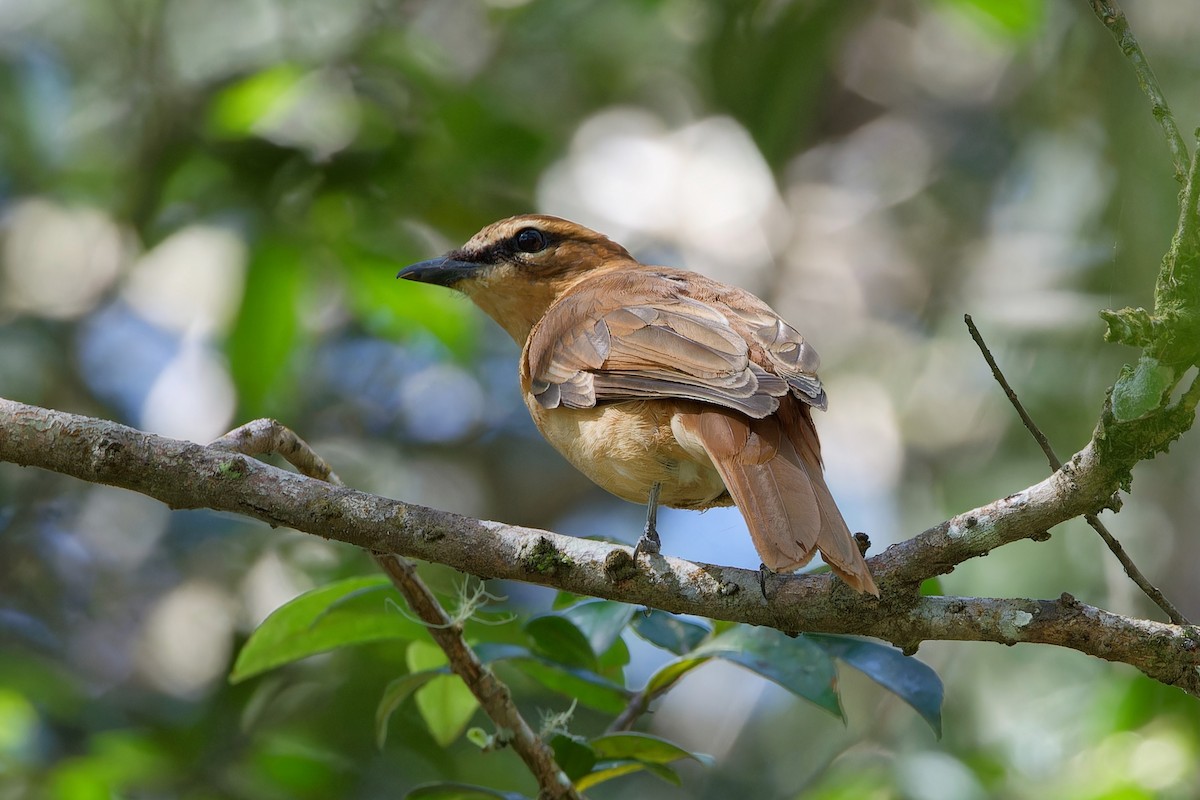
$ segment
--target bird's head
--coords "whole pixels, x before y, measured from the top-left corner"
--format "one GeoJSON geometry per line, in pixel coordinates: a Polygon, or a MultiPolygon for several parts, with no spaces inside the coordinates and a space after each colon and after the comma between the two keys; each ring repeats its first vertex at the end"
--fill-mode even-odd
{"type": "Polygon", "coordinates": [[[596,270],[617,268],[636,262],[626,250],[603,235],[570,221],[546,215],[523,215],[502,220],[485,227],[461,247],[437,258],[412,265],[397,273],[400,278],[450,287],[465,294],[509,332],[519,344],[524,344],[531,328],[561,294],[585,275],[596,270]]]}

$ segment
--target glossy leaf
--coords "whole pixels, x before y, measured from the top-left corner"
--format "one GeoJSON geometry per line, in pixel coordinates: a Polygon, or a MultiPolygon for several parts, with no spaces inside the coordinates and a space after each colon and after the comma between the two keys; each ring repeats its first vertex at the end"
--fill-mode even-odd
{"type": "Polygon", "coordinates": [[[656,609],[650,609],[647,613],[637,613],[632,620],[631,627],[637,635],[655,645],[678,655],[684,655],[699,645],[712,632],[708,626],[656,609]]]}
{"type": "Polygon", "coordinates": [[[832,658],[822,647],[803,637],[789,637],[773,629],[740,625],[726,631],[693,651],[692,656],[710,655],[738,664],[778,684],[789,691],[844,719],[837,691],[836,669],[832,658]]]}
{"type": "Polygon", "coordinates": [[[579,603],[560,612],[567,619],[571,621],[586,638],[594,654],[598,657],[608,651],[624,630],[634,613],[634,607],[628,604],[604,600],[590,600],[579,603]]]}
{"type": "Polygon", "coordinates": [[[546,687],[577,700],[583,705],[605,713],[614,714],[620,713],[626,705],[631,693],[619,686],[594,673],[571,668],[537,659],[516,661],[516,666],[523,672],[546,687]]]}
{"type": "Polygon", "coordinates": [[[596,655],[584,633],[570,620],[558,613],[551,613],[533,617],[525,623],[524,629],[539,654],[553,661],[572,666],[595,671],[597,667],[596,655]]]}
{"type": "Polygon", "coordinates": [[[558,734],[551,738],[549,743],[554,753],[555,760],[571,780],[575,781],[590,772],[597,762],[597,755],[589,745],[574,738],[563,734],[558,734]]]}
{"type": "Polygon", "coordinates": [[[579,791],[585,791],[600,783],[629,774],[641,771],[648,771],[666,782],[676,786],[682,785],[682,781],[676,772],[667,765],[635,760],[622,760],[602,763],[600,768],[577,781],[575,785],[579,791]]]}
{"type": "Polygon", "coordinates": [[[424,627],[406,618],[385,602],[386,593],[392,592],[388,580],[382,576],[368,576],[340,581],[303,594],[276,610],[255,630],[238,655],[229,680],[236,683],[287,663],[341,647],[382,640],[413,640],[427,637],[424,627]]]}
{"type": "Polygon", "coordinates": [[[909,704],[931,727],[940,739],[942,730],[941,711],[944,693],[943,684],[934,670],[922,662],[892,647],[872,641],[822,634],[804,634],[805,638],[819,645],[827,652],[862,672],[909,704]]]}
{"type": "Polygon", "coordinates": [[[712,656],[705,656],[693,657],[689,656],[669,662],[652,674],[646,685],[646,691],[652,695],[663,692],[690,671],[709,661],[712,656]]]}
{"type": "Polygon", "coordinates": [[[681,759],[691,759],[707,764],[712,764],[712,757],[702,754],[696,754],[662,738],[638,732],[622,732],[604,735],[591,740],[589,744],[599,758],[608,760],[631,759],[652,763],[665,764],[681,759]]]}
{"type": "Polygon", "coordinates": [[[476,653],[485,664],[500,661],[513,661],[517,668],[547,688],[577,700],[583,705],[606,713],[615,714],[623,710],[632,693],[621,686],[596,673],[550,661],[525,648],[504,644],[487,643],[476,646],[476,653]]]}

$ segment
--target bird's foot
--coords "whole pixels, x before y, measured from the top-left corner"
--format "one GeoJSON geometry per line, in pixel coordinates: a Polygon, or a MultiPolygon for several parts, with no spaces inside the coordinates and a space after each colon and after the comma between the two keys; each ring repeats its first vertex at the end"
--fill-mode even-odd
{"type": "Polygon", "coordinates": [[[635,545],[633,552],[633,558],[635,562],[639,554],[643,553],[653,555],[661,553],[661,541],[656,530],[648,526],[635,545]]]}
{"type": "Polygon", "coordinates": [[[648,499],[645,529],[635,546],[633,552],[633,558],[636,563],[639,553],[654,554],[659,554],[661,550],[661,542],[656,529],[657,508],[661,487],[660,483],[655,483],[650,490],[648,499]]]}
{"type": "Polygon", "coordinates": [[[761,593],[764,600],[769,599],[767,593],[767,580],[769,575],[773,574],[764,563],[760,563],[759,567],[757,571],[759,584],[761,593]]]}

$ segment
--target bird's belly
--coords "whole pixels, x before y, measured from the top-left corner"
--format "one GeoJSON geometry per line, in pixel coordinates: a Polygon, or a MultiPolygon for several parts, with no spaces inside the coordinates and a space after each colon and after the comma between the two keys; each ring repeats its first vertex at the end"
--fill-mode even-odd
{"type": "Polygon", "coordinates": [[[660,503],[670,507],[698,509],[731,505],[732,501],[715,467],[703,451],[680,443],[672,429],[673,404],[660,401],[634,401],[608,404],[588,409],[557,408],[544,410],[531,395],[526,395],[526,402],[535,423],[546,439],[578,469],[602,488],[623,499],[638,503],[647,503],[650,488],[656,483],[661,484],[660,503]]]}

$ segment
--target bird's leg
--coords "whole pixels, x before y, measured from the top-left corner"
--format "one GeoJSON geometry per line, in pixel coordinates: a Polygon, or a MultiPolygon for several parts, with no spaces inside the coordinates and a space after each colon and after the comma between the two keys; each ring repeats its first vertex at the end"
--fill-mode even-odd
{"type": "Polygon", "coordinates": [[[648,499],[645,529],[635,546],[633,553],[633,558],[636,562],[639,553],[658,554],[661,549],[661,542],[656,529],[657,509],[661,488],[661,484],[656,481],[651,488],[648,499]]]}
{"type": "Polygon", "coordinates": [[[757,571],[761,594],[764,599],[769,599],[767,593],[767,579],[771,572],[764,563],[760,563],[759,567],[757,571]]]}

